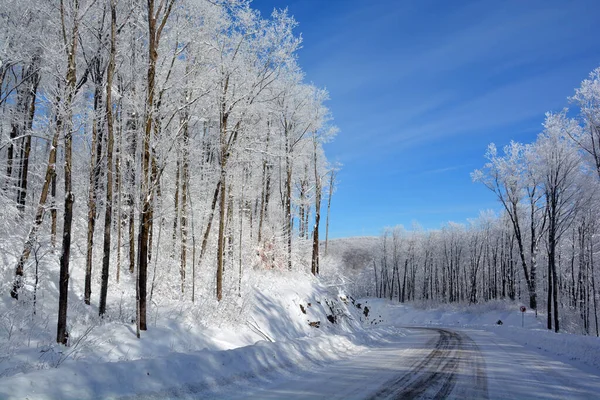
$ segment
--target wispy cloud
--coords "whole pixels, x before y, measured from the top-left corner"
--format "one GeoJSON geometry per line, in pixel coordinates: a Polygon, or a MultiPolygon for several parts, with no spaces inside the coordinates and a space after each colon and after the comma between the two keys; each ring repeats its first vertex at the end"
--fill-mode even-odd
{"type": "Polygon", "coordinates": [[[465,168],[470,166],[468,165],[462,164],[464,165],[458,165],[435,169],[424,171],[419,175],[429,175],[440,174],[465,168]]]}

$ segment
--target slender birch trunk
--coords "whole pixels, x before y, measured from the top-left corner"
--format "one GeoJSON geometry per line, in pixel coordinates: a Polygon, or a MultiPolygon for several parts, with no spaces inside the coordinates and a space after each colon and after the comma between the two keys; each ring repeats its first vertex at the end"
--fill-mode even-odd
{"type": "Polygon", "coordinates": [[[320,213],[322,189],[321,178],[318,171],[318,158],[317,147],[318,145],[316,137],[313,140],[313,150],[314,155],[313,159],[314,165],[315,191],[315,222],[313,232],[313,243],[312,256],[311,271],[313,275],[319,275],[319,233],[320,213]]]}
{"type": "Polygon", "coordinates": [[[137,319],[137,328],[141,331],[147,330],[147,306],[146,302],[147,288],[147,270],[150,252],[150,233],[152,226],[153,200],[153,193],[156,182],[152,181],[152,177],[156,175],[151,173],[153,157],[150,145],[155,121],[155,88],[156,68],[158,56],[158,50],[161,34],[176,0],[167,0],[166,4],[162,1],[155,11],[155,0],[148,0],[147,10],[148,14],[148,56],[145,128],[142,146],[141,209],[139,234],[138,235],[138,278],[136,301],[138,318],[137,319]]]}
{"type": "Polygon", "coordinates": [[[101,288],[99,308],[99,315],[103,316],[106,312],[107,295],[110,266],[111,243],[113,196],[113,158],[114,136],[114,123],[112,93],[112,87],[115,69],[116,41],[116,0],[111,0],[110,4],[111,20],[110,48],[109,61],[107,72],[106,95],[107,141],[107,179],[104,230],[103,245],[103,256],[101,280],[101,288]]]}
{"type": "MultiPolygon", "coordinates": [[[[76,55],[78,39],[78,22],[79,0],[73,0],[73,11],[72,32],[70,43],[68,43],[65,35],[65,44],[68,50],[68,64],[66,80],[67,82],[67,93],[64,106],[65,114],[65,129],[64,144],[65,166],[65,196],[62,250],[60,261],[59,292],[59,305],[57,329],[57,343],[61,343],[65,345],[68,343],[67,320],[68,287],[69,279],[69,268],[71,244],[71,237],[74,195],[72,191],[72,137],[73,133],[72,108],[73,99],[76,89],[76,55]]],[[[65,31],[64,8],[63,1],[61,0],[61,16],[63,28],[63,34],[65,31]]]]}
{"type": "Polygon", "coordinates": [[[324,251],[326,257],[328,252],[328,237],[329,227],[330,215],[332,195],[334,190],[335,180],[336,176],[336,172],[333,168],[330,172],[330,180],[329,184],[327,209],[326,226],[325,247],[324,251]]]}
{"type": "Polygon", "coordinates": [[[84,303],[90,305],[93,256],[93,251],[94,235],[97,216],[97,197],[99,186],[103,141],[103,118],[100,114],[104,112],[102,109],[102,73],[99,59],[97,56],[93,62],[95,63],[94,86],[94,114],[92,124],[92,135],[90,163],[88,198],[88,218],[87,237],[86,260],[86,267],[84,297],[84,303]]]}

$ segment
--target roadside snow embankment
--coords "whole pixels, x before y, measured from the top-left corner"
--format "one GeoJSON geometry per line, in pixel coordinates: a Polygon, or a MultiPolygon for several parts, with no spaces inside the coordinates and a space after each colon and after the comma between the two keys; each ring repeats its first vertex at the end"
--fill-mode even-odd
{"type": "Polygon", "coordinates": [[[297,368],[314,363],[318,364],[337,360],[360,350],[360,346],[356,345],[348,337],[323,335],[321,337],[296,339],[273,343],[263,341],[253,345],[226,351],[216,351],[204,350],[187,354],[181,353],[174,353],[158,358],[108,363],[96,363],[80,362],[68,363],[56,369],[37,371],[25,374],[20,374],[0,381],[0,399],[78,399],[135,397],[163,399],[201,393],[206,391],[218,393],[220,386],[262,378],[267,378],[270,374],[281,370],[297,368]]]}
{"type": "MultiPolygon", "coordinates": [[[[217,394],[220,388],[293,371],[339,360],[365,350],[364,344],[376,339],[377,332],[370,334],[364,331],[360,322],[363,312],[335,288],[327,288],[311,275],[297,273],[257,272],[253,278],[253,289],[240,307],[242,313],[236,316],[229,307],[221,312],[229,312],[230,316],[214,320],[212,325],[193,324],[193,310],[171,310],[165,305],[147,332],[142,332],[142,339],[136,339],[130,325],[110,321],[90,332],[86,340],[99,345],[86,347],[74,357],[66,358],[55,368],[33,369],[0,378],[0,399],[11,399],[166,398],[200,394],[208,396],[217,394]]],[[[40,357],[42,349],[22,349],[26,357],[40,357]]]]}

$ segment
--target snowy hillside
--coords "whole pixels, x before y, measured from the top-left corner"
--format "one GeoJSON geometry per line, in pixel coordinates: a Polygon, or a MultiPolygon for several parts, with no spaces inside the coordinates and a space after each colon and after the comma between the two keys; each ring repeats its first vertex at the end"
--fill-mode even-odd
{"type": "Polygon", "coordinates": [[[321,278],[328,284],[343,287],[350,293],[356,293],[355,288],[358,279],[362,272],[369,268],[377,255],[377,247],[380,240],[376,237],[368,236],[366,237],[352,237],[329,240],[325,250],[325,243],[321,242],[320,251],[322,255],[323,261],[320,273],[321,278]]]}
{"type": "MultiPolygon", "coordinates": [[[[327,247],[327,251],[326,255],[330,261],[327,265],[328,268],[335,267],[337,264],[341,270],[348,274],[356,273],[365,268],[368,267],[375,255],[375,251],[379,241],[379,237],[368,236],[364,237],[352,237],[329,240],[327,247]]],[[[324,243],[321,243],[321,252],[325,254],[324,243]]]]}
{"type": "MultiPolygon", "coordinates": [[[[70,347],[64,348],[52,343],[52,338],[42,332],[18,332],[28,334],[29,342],[9,342],[3,344],[8,351],[1,359],[0,398],[61,399],[106,398],[149,392],[165,393],[175,387],[197,391],[218,387],[226,382],[267,374],[282,368],[298,368],[307,363],[333,361],[361,350],[361,342],[356,339],[356,333],[361,330],[362,311],[350,304],[344,294],[320,284],[318,280],[308,274],[265,271],[253,275],[253,290],[244,302],[239,304],[244,314],[237,313],[235,319],[209,318],[198,315],[198,308],[176,302],[153,311],[151,329],[137,340],[132,324],[120,321],[91,323],[91,328],[77,336],[70,347]]],[[[90,318],[83,306],[73,318],[77,320],[90,318]]],[[[5,299],[3,315],[10,314],[10,300],[5,299]]],[[[156,398],[164,398],[158,393],[156,398]]]]}

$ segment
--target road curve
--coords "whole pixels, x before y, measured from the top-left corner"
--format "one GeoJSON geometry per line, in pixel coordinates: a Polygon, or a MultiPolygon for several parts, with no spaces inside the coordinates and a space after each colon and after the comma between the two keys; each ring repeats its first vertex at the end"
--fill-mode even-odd
{"type": "Polygon", "coordinates": [[[528,398],[567,399],[597,399],[600,392],[600,374],[586,371],[539,352],[527,348],[488,330],[473,329],[405,328],[380,331],[381,335],[361,352],[342,360],[330,363],[308,363],[299,368],[296,364],[282,370],[264,371],[257,375],[236,375],[223,382],[202,382],[142,393],[122,399],[219,399],[304,400],[309,399],[340,400],[389,399],[493,399],[510,400],[528,398]]]}
{"type": "Polygon", "coordinates": [[[402,374],[387,381],[370,399],[410,399],[423,398],[442,399],[447,398],[451,393],[453,398],[467,398],[488,399],[488,389],[485,362],[479,348],[473,340],[464,333],[441,328],[411,328],[411,330],[434,331],[439,334],[427,342],[426,347],[431,348],[431,352],[424,357],[414,357],[410,362],[410,366],[402,374]],[[462,383],[457,385],[458,380],[462,383]]]}

